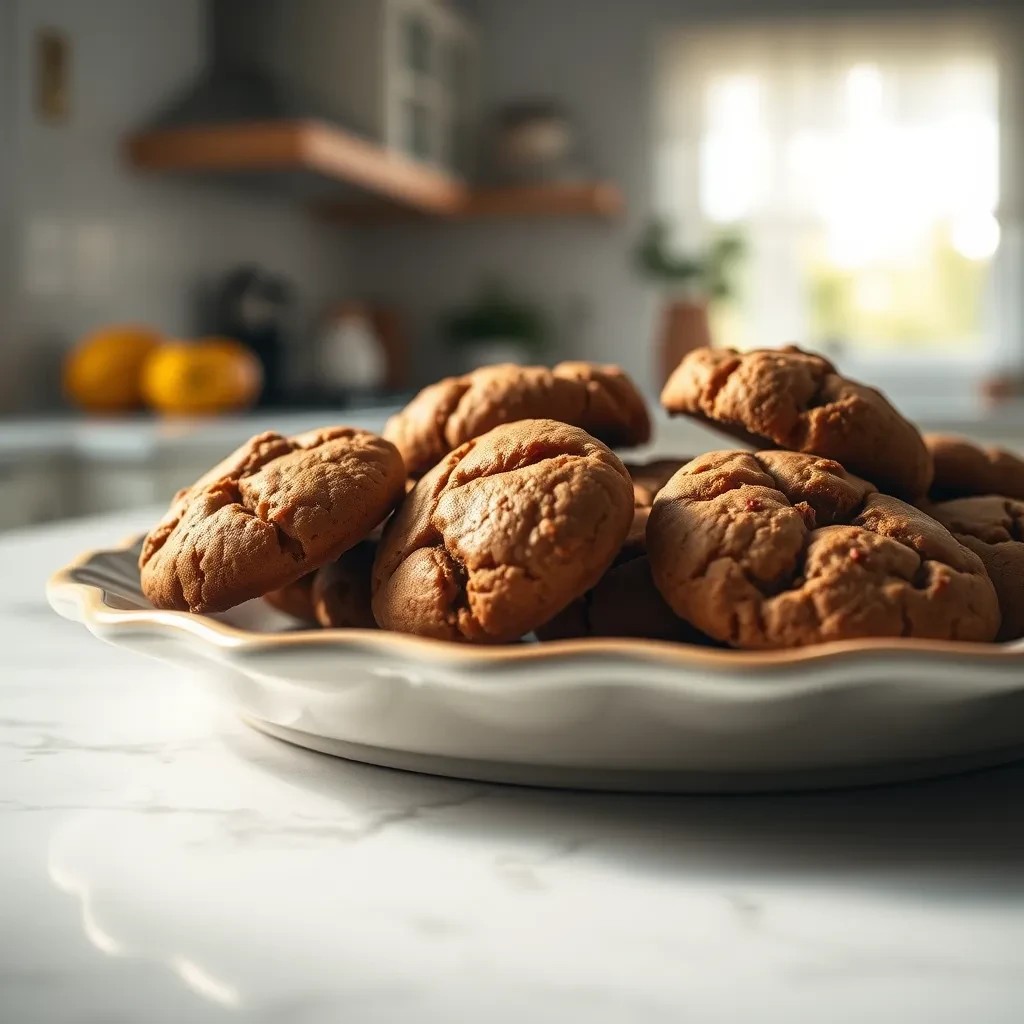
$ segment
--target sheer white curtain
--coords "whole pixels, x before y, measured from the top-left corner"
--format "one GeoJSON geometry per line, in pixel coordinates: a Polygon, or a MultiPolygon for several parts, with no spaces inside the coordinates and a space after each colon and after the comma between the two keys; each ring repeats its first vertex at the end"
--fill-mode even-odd
{"type": "Polygon", "coordinates": [[[742,230],[750,246],[740,301],[723,323],[726,340],[741,344],[778,344],[798,339],[888,362],[927,352],[939,360],[1003,363],[1021,360],[1019,254],[1016,116],[1019,106],[1021,39],[1016,23],[953,13],[907,17],[879,16],[697,26],[671,33],[663,40],[659,63],[655,194],[657,211],[680,227],[680,240],[690,242],[726,225],[742,230]]]}

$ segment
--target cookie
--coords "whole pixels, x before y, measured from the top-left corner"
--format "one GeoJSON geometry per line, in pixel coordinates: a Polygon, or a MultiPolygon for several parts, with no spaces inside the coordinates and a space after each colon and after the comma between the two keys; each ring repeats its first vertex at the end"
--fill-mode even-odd
{"type": "Polygon", "coordinates": [[[1024,458],[999,448],[982,446],[963,438],[948,435],[928,434],[924,439],[934,462],[934,478],[929,497],[934,501],[979,495],[1001,495],[1017,499],[1024,499],[1024,458]]]}
{"type": "Polygon", "coordinates": [[[618,458],[604,445],[579,428],[550,420],[526,420],[499,426],[451,452],[419,482],[387,525],[375,561],[372,602],[376,621],[384,628],[456,641],[510,642],[535,629],[596,583],[620,550],[633,518],[633,492],[630,478],[618,458]]]}
{"type": "Polygon", "coordinates": [[[680,457],[651,460],[643,463],[623,462],[633,482],[635,507],[651,507],[657,493],[678,469],[690,461],[690,457],[680,457]]]}
{"type": "Polygon", "coordinates": [[[352,628],[377,629],[371,606],[371,590],[372,570],[377,547],[377,539],[370,538],[357,544],[338,559],[321,567],[313,576],[311,600],[316,622],[328,628],[352,628]]]}
{"type": "Polygon", "coordinates": [[[310,573],[283,587],[264,594],[264,600],[278,610],[300,621],[311,624],[316,623],[312,594],[314,574],[310,573]]]}
{"type": "Polygon", "coordinates": [[[399,413],[389,419],[383,434],[399,448],[411,476],[419,476],[436,464],[450,451],[499,425],[536,417],[549,418],[578,426],[609,446],[633,446],[647,442],[652,427],[644,400],[633,383],[619,367],[582,362],[563,362],[552,369],[504,364],[479,369],[463,376],[447,378],[424,389],[399,413]]]}
{"type": "Polygon", "coordinates": [[[370,432],[335,426],[289,438],[273,433],[258,434],[192,486],[177,494],[167,514],[145,539],[139,562],[143,592],[156,607],[214,613],[284,587],[339,555],[367,535],[392,509],[404,492],[405,470],[396,447],[370,432]]]}
{"type": "Polygon", "coordinates": [[[702,455],[678,472],[657,495],[648,525],[647,542],[655,583],[673,610],[715,639],[740,648],[776,648],[863,637],[912,637],[990,641],[999,629],[1000,614],[996,594],[979,557],[928,515],[848,473],[836,461],[789,452],[718,451],[702,455]]]}
{"type": "Polygon", "coordinates": [[[637,506],[635,510],[633,524],[618,555],[596,585],[534,631],[541,641],[587,637],[606,637],[654,639],[706,645],[710,641],[689,623],[675,614],[654,585],[644,537],[651,507],[637,506]]]}
{"type": "Polygon", "coordinates": [[[1003,642],[1024,637],[1024,501],[1000,496],[986,495],[952,500],[926,505],[926,511],[950,531],[957,540],[977,554],[985,566],[998,597],[1003,619],[996,639],[1003,642]]]}
{"type": "Polygon", "coordinates": [[[687,414],[722,429],[757,448],[782,448],[833,459],[877,486],[881,491],[914,501],[927,493],[932,477],[932,459],[917,429],[899,414],[878,390],[844,379],[827,359],[792,347],[744,352],[727,349],[699,348],[688,354],[667,381],[660,400],[670,414],[687,414]]]}

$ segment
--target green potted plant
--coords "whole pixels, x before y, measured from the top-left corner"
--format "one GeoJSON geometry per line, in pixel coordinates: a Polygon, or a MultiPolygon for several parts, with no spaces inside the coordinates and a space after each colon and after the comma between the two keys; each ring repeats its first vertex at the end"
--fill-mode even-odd
{"type": "Polygon", "coordinates": [[[658,343],[659,383],[663,383],[685,354],[695,348],[711,344],[709,309],[710,303],[728,300],[735,296],[737,271],[746,250],[743,236],[734,231],[720,233],[701,250],[693,253],[675,253],[670,246],[670,228],[666,220],[654,219],[647,225],[635,249],[634,258],[638,271],[662,289],[663,297],[658,343]]]}
{"type": "Polygon", "coordinates": [[[491,281],[483,285],[475,300],[444,315],[441,322],[441,333],[446,342],[459,353],[461,368],[467,371],[481,366],[511,362],[520,364],[539,361],[548,345],[549,333],[546,318],[538,306],[512,295],[499,282],[491,281]]]}

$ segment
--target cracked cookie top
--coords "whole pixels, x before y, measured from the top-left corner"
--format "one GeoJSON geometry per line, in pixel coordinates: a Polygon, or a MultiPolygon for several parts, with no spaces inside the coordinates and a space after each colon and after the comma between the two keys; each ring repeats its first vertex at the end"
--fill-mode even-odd
{"type": "Polygon", "coordinates": [[[835,459],[882,490],[913,501],[927,493],[932,477],[932,460],[916,427],[901,416],[878,390],[842,378],[827,359],[792,347],[741,352],[729,349],[698,348],[687,355],[669,378],[660,399],[670,413],[691,415],[720,428],[756,448],[776,447],[835,459]]]}
{"type": "Polygon", "coordinates": [[[167,514],[146,537],[139,561],[143,591],[156,608],[217,612],[285,586],[341,554],[368,534],[391,510],[404,492],[405,470],[395,446],[370,432],[335,426],[288,438],[269,432],[254,437],[197,482],[176,495],[167,514]]]}
{"type": "Polygon", "coordinates": [[[993,495],[957,499],[926,505],[924,510],[949,530],[958,541],[976,553],[984,564],[998,596],[1003,619],[996,640],[1007,641],[1024,637],[1024,501],[993,495]]]}
{"type": "Polygon", "coordinates": [[[934,462],[934,476],[930,496],[933,501],[979,495],[1002,495],[1017,499],[1024,499],[1024,458],[999,448],[980,445],[963,438],[947,435],[929,434],[923,437],[934,462]]]}
{"type": "Polygon", "coordinates": [[[596,583],[621,548],[633,518],[633,488],[620,460],[604,445],[577,427],[550,420],[529,419],[499,426],[452,451],[419,482],[384,529],[374,568],[373,609],[377,622],[385,628],[451,640],[487,642],[510,642],[535,629],[596,583]]]}
{"type": "Polygon", "coordinates": [[[552,368],[507,364],[485,367],[459,377],[446,378],[422,390],[402,411],[389,419],[383,434],[399,448],[410,474],[417,477],[440,461],[447,452],[499,425],[537,417],[550,418],[580,427],[610,446],[632,446],[644,443],[650,438],[650,421],[644,400],[629,377],[617,366],[580,362],[564,362],[552,368]]]}
{"type": "Polygon", "coordinates": [[[648,525],[647,542],[655,583],[674,611],[713,638],[741,648],[775,648],[862,637],[901,636],[979,641],[991,640],[999,627],[1000,615],[995,593],[980,559],[931,517],[850,474],[835,461],[791,452],[718,451],[700,456],[678,472],[657,495],[648,525]]]}

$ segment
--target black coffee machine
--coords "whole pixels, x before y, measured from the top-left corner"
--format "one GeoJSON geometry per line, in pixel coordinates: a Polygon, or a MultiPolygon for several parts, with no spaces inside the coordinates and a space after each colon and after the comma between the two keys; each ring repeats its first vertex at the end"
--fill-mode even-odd
{"type": "Polygon", "coordinates": [[[250,348],[261,362],[264,374],[264,385],[260,400],[261,405],[280,404],[285,398],[285,388],[283,360],[286,329],[294,298],[293,289],[288,281],[256,265],[244,265],[228,273],[219,284],[213,297],[213,329],[215,333],[236,339],[250,348]]]}

